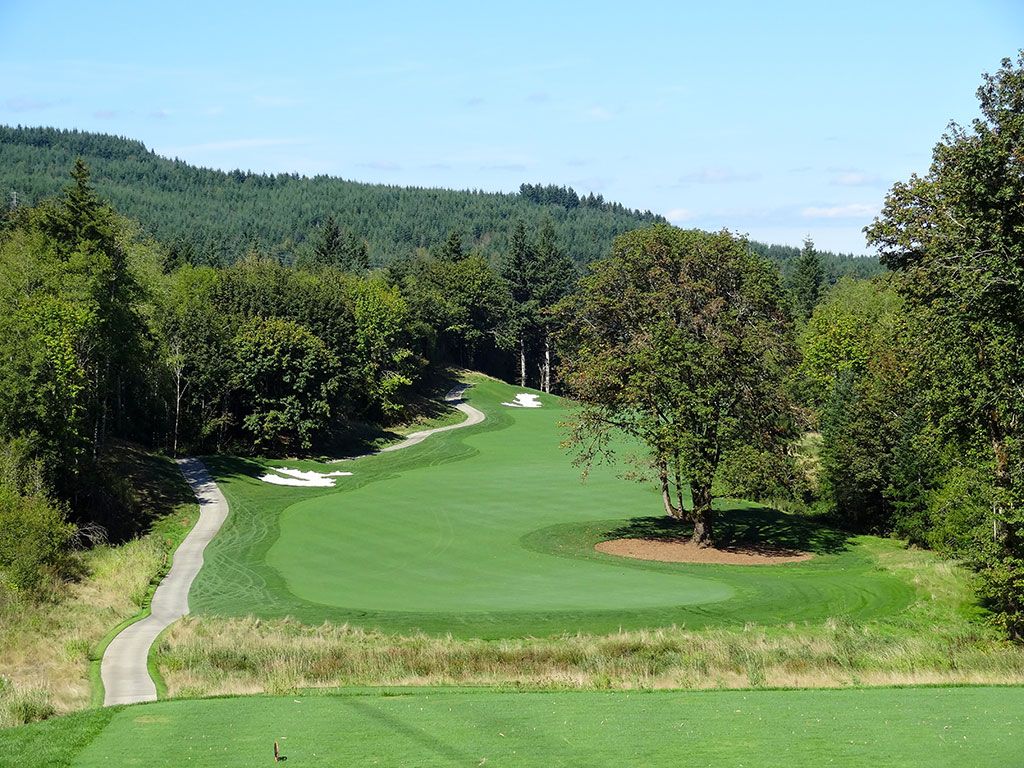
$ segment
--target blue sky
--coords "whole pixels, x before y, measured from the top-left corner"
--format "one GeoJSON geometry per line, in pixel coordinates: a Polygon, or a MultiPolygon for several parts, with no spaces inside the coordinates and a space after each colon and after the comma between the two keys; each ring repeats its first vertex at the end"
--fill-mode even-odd
{"type": "Polygon", "coordinates": [[[893,182],[927,169],[932,147],[950,119],[968,123],[977,113],[974,94],[982,75],[1024,45],[1024,3],[1012,0],[964,2],[645,2],[387,3],[75,2],[0,0],[0,123],[75,128],[130,136],[163,154],[208,167],[330,175],[381,183],[513,191],[524,181],[564,184],[667,216],[682,226],[732,229],[763,241],[797,244],[809,233],[821,248],[866,253],[862,232],[893,182]]]}

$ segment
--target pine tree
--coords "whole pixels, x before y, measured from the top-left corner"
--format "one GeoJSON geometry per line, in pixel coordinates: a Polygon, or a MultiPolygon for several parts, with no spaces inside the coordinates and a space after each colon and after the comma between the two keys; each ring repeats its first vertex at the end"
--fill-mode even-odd
{"type": "Polygon", "coordinates": [[[533,296],[539,311],[539,320],[543,338],[544,357],[540,366],[541,382],[541,389],[546,392],[551,392],[552,354],[551,339],[555,323],[551,310],[557,303],[571,292],[578,276],[576,268],[572,261],[558,246],[553,223],[550,218],[546,218],[541,228],[535,250],[536,254],[536,262],[531,276],[533,285],[533,296]]]}
{"type": "Polygon", "coordinates": [[[792,280],[792,288],[795,300],[797,314],[804,319],[810,316],[819,299],[824,276],[822,265],[811,238],[807,237],[804,242],[792,280]]]}
{"type": "Polygon", "coordinates": [[[461,235],[457,229],[453,229],[450,233],[439,254],[440,260],[451,263],[461,261],[464,257],[461,235]]]}
{"type": "Polygon", "coordinates": [[[344,245],[342,231],[333,217],[329,215],[319,229],[313,248],[314,257],[316,265],[336,265],[341,261],[344,245]]]}
{"type": "Polygon", "coordinates": [[[536,302],[533,297],[533,274],[535,270],[536,253],[527,241],[523,221],[518,219],[512,231],[509,250],[502,263],[501,276],[509,286],[512,303],[511,309],[512,315],[511,322],[518,346],[517,352],[519,360],[519,386],[526,386],[527,372],[527,338],[536,326],[536,302]]]}

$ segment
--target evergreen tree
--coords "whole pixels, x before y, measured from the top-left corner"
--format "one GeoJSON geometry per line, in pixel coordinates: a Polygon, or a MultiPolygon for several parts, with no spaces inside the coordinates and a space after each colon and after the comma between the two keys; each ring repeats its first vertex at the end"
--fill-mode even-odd
{"type": "Polygon", "coordinates": [[[803,319],[809,318],[820,297],[824,274],[820,258],[810,237],[806,237],[792,279],[792,288],[794,295],[797,313],[803,319]]]}
{"type": "Polygon", "coordinates": [[[510,293],[510,330],[515,337],[517,348],[519,384],[525,387],[527,379],[527,339],[534,333],[537,322],[537,303],[533,295],[536,252],[527,241],[524,223],[519,219],[514,226],[510,239],[510,247],[502,263],[501,275],[508,285],[510,293]]]}
{"type": "Polygon", "coordinates": [[[535,249],[535,262],[529,276],[533,299],[539,311],[538,319],[542,338],[543,357],[540,366],[541,390],[551,392],[552,376],[552,335],[555,328],[556,318],[552,311],[555,305],[571,292],[579,275],[572,261],[558,246],[553,222],[548,217],[542,224],[535,249]]]}
{"type": "Polygon", "coordinates": [[[314,263],[318,265],[336,265],[341,262],[345,248],[345,244],[342,231],[332,215],[329,215],[319,228],[313,246],[314,263]]]}
{"type": "Polygon", "coordinates": [[[457,229],[452,229],[447,238],[439,253],[439,259],[444,262],[451,263],[457,262],[462,260],[464,256],[461,234],[457,229]]]}

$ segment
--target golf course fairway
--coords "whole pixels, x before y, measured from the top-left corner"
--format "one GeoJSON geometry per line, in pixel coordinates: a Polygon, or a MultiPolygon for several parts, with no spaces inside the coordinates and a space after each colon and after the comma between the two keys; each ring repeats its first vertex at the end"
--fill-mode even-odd
{"type": "Polygon", "coordinates": [[[541,408],[507,408],[520,389],[483,377],[471,377],[466,401],[486,414],[484,423],[439,434],[406,449],[329,465],[292,461],[275,463],[292,468],[352,471],[332,488],[279,487],[258,480],[267,465],[237,459],[213,458],[207,464],[231,504],[228,521],[206,552],[206,563],[189,593],[192,612],[229,616],[292,617],[308,623],[334,621],[398,632],[417,631],[489,638],[681,625],[693,628],[728,624],[816,621],[830,617],[867,618],[899,612],[913,597],[913,587],[877,567],[874,552],[899,544],[870,537],[849,537],[752,504],[722,502],[722,530],[756,541],[816,553],[806,562],[765,566],[704,565],[639,561],[594,552],[596,542],[659,525],[660,500],[651,486],[622,480],[623,467],[596,466],[585,484],[560,443],[569,406],[554,396],[540,394],[541,408]]]}
{"type": "Polygon", "coordinates": [[[0,732],[0,764],[28,768],[119,766],[246,767],[272,763],[275,739],[291,766],[659,766],[795,768],[836,764],[845,768],[920,766],[1020,766],[1024,760],[1024,691],[1018,687],[756,691],[560,692],[507,692],[484,689],[395,689],[387,691],[353,691],[322,695],[169,701],[91,711],[0,732]]]}

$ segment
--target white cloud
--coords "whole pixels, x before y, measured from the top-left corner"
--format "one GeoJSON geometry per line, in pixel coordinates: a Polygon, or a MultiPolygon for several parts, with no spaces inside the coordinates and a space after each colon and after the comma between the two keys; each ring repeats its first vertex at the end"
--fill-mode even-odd
{"type": "Polygon", "coordinates": [[[690,221],[696,218],[696,214],[691,210],[684,208],[674,208],[665,212],[664,217],[673,223],[680,223],[690,221]]]}
{"type": "Polygon", "coordinates": [[[801,216],[805,218],[818,219],[832,219],[863,218],[875,215],[878,210],[877,206],[860,203],[826,207],[819,207],[813,206],[802,209],[801,216]]]}

